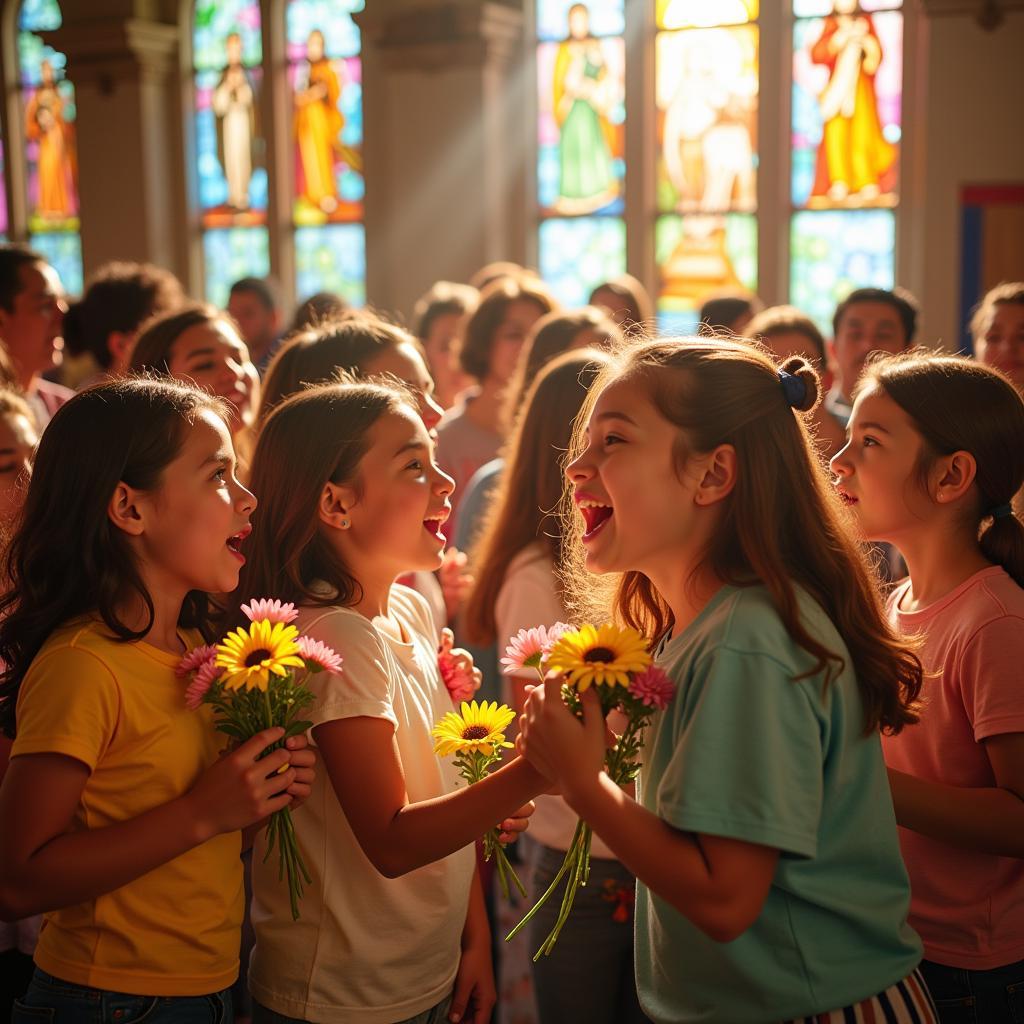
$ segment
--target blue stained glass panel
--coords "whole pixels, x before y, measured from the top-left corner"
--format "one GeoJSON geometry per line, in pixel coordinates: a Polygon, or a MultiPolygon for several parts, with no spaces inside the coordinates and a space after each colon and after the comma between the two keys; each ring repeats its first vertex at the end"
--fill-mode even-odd
{"type": "Polygon", "coordinates": [[[584,306],[594,286],[626,272],[626,229],[622,219],[609,217],[553,218],[541,222],[539,232],[539,252],[540,274],[562,304],[570,308],[584,306]]]}
{"type": "Polygon", "coordinates": [[[622,35],[625,30],[624,0],[589,0],[582,4],[575,0],[538,0],[536,7],[537,31],[538,38],[542,40],[564,40],[570,33],[569,16],[571,8],[583,6],[586,10],[587,22],[590,34],[597,36],[613,36],[622,35]]]}
{"type": "Polygon", "coordinates": [[[790,247],[790,302],[815,320],[824,333],[831,334],[831,319],[835,306],[853,289],[863,287],[893,288],[894,279],[895,217],[891,210],[861,210],[857,211],[799,211],[792,217],[790,247]]]}
{"type": "Polygon", "coordinates": [[[226,65],[226,42],[230,35],[237,34],[241,41],[241,61],[245,66],[252,67],[262,64],[261,18],[259,0],[197,0],[194,11],[193,26],[193,67],[198,70],[219,70],[226,65]]]}
{"type": "Polygon", "coordinates": [[[62,231],[33,233],[29,237],[29,246],[45,257],[48,263],[56,269],[67,294],[73,296],[81,294],[83,287],[83,278],[80,236],[76,232],[62,231]]]}
{"type": "Polygon", "coordinates": [[[350,306],[359,307],[365,305],[365,232],[362,224],[340,224],[318,227],[298,227],[295,232],[295,245],[297,296],[300,301],[318,292],[327,291],[339,294],[350,306]]]}
{"type": "Polygon", "coordinates": [[[231,285],[240,278],[249,276],[264,277],[270,273],[269,238],[266,228],[235,227],[205,231],[203,235],[203,245],[205,276],[205,293],[207,300],[222,308],[226,306],[231,285]]]}

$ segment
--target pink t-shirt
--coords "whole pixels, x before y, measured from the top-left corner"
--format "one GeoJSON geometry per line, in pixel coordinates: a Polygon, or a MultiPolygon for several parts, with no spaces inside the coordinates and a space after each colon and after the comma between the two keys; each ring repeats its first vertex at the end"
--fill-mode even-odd
{"type": "MultiPolygon", "coordinates": [[[[922,693],[926,700],[920,723],[895,736],[882,737],[887,766],[926,780],[964,788],[994,787],[996,780],[981,740],[1003,734],[1024,732],[1024,591],[998,566],[981,570],[934,604],[915,612],[899,611],[910,586],[909,579],[896,588],[889,601],[890,622],[903,633],[926,635],[921,657],[927,675],[922,693]]],[[[905,828],[899,828],[901,847],[911,880],[912,895],[910,922],[924,940],[926,958],[947,966],[983,971],[1024,959],[1024,860],[958,849],[905,828]]]]}

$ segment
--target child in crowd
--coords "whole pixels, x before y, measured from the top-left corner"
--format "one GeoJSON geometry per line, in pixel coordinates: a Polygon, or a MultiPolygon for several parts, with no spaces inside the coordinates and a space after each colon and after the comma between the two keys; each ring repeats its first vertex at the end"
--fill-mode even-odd
{"type": "Polygon", "coordinates": [[[653,330],[655,321],[653,304],[647,291],[638,279],[628,274],[623,274],[598,284],[591,293],[588,301],[590,305],[605,309],[622,331],[628,332],[636,330],[653,330]]]}
{"type": "Polygon", "coordinates": [[[243,477],[251,455],[252,442],[251,429],[255,421],[260,391],[259,375],[233,321],[211,304],[191,304],[150,322],[138,339],[132,351],[129,370],[135,373],[147,372],[165,375],[194,384],[225,400],[231,412],[230,426],[243,477]]]}
{"type": "Polygon", "coordinates": [[[446,414],[438,428],[437,463],[463,488],[478,468],[497,456],[506,436],[503,409],[519,356],[530,330],[537,320],[555,308],[555,301],[540,281],[532,277],[500,278],[483,291],[479,305],[464,326],[459,354],[461,368],[480,385],[466,394],[460,404],[446,414]]]}
{"type": "Polygon", "coordinates": [[[452,481],[435,466],[430,438],[413,399],[395,385],[324,384],[294,395],[275,408],[262,427],[253,465],[253,483],[265,496],[238,594],[261,593],[298,605],[300,630],[344,654],[344,672],[313,677],[312,738],[326,766],[294,827],[313,879],[300,921],[292,922],[275,869],[254,856],[256,946],[249,974],[257,1021],[433,1021],[467,1019],[486,1024],[495,1000],[489,931],[471,843],[499,821],[506,832],[523,828],[524,803],[541,790],[542,779],[520,758],[470,788],[461,787],[450,760],[434,755],[430,729],[453,706],[437,669],[437,636],[422,597],[394,581],[402,574],[440,566],[452,481]]]}
{"type": "Polygon", "coordinates": [[[1009,503],[1024,482],[1024,401],[1003,375],[962,357],[913,355],[870,362],[856,391],[848,445],[831,461],[840,495],[852,508],[865,538],[892,542],[905,558],[910,575],[889,597],[889,615],[894,629],[923,637],[921,656],[927,676],[920,726],[883,739],[904,858],[912,885],[911,923],[924,939],[926,961],[921,968],[944,1021],[978,1020],[991,1024],[1014,1024],[1024,1018],[1024,705],[1020,683],[1024,652],[1024,531],[1009,503]]]}
{"type": "MultiPolygon", "coordinates": [[[[754,316],[744,331],[745,336],[758,340],[769,349],[778,365],[795,356],[801,356],[809,362],[818,374],[826,391],[831,387],[832,374],[828,366],[825,339],[813,321],[793,306],[774,306],[763,310],[754,316]]],[[[827,460],[845,444],[845,432],[836,420],[827,414],[820,403],[812,414],[811,424],[816,446],[827,460]]]]}
{"type": "Polygon", "coordinates": [[[6,589],[0,600],[0,720],[14,744],[0,793],[0,916],[8,920],[46,911],[32,983],[11,1018],[19,1024],[42,1019],[69,1024],[87,1019],[221,1024],[232,1017],[228,989],[237,974],[242,899],[241,831],[310,792],[312,756],[301,737],[257,760],[284,732],[269,728],[222,757],[210,710],[189,711],[175,669],[184,653],[210,637],[206,594],[233,591],[243,559],[239,550],[257,502],[238,482],[224,402],[173,381],[123,380],[100,384],[70,400],[50,423],[39,447],[20,525],[6,553],[6,589]]]}
{"type": "MultiPolygon", "coordinates": [[[[435,400],[434,382],[415,339],[408,332],[370,313],[353,312],[296,336],[281,350],[269,369],[265,380],[259,418],[261,424],[278,403],[309,385],[334,381],[341,372],[360,378],[389,376],[409,386],[427,431],[433,433],[444,413],[435,400]]],[[[465,557],[453,547],[446,550],[439,578],[428,572],[417,572],[406,582],[422,593],[430,605],[439,633],[457,614],[472,581],[464,571],[465,557]]]]}
{"type": "Polygon", "coordinates": [[[64,353],[65,357],[64,376],[66,382],[80,388],[106,376],[119,377],[127,371],[133,349],[142,325],[153,317],[161,317],[184,305],[186,301],[180,282],[169,272],[153,265],[128,262],[112,262],[102,266],[89,278],[82,298],[70,304],[63,321],[64,353]],[[72,364],[76,364],[76,381],[67,377],[72,364]]]}
{"type": "Polygon", "coordinates": [[[454,405],[458,397],[470,384],[470,379],[459,368],[456,357],[456,344],[465,320],[475,309],[480,295],[473,287],[446,281],[438,281],[417,301],[414,311],[416,332],[435,383],[435,397],[442,409],[446,410],[454,405]]]}
{"type": "Polygon", "coordinates": [[[599,573],[617,588],[598,603],[653,640],[657,664],[677,684],[673,701],[648,727],[636,802],[604,775],[605,727],[593,686],[583,694],[582,724],[563,706],[556,678],[531,692],[523,724],[526,754],[637,878],[636,967],[640,1003],[653,1021],[711,1020],[748,1024],[785,1020],[936,1020],[917,971],[921,942],[906,922],[910,895],[877,730],[899,731],[914,720],[922,666],[888,627],[875,583],[843,520],[842,509],[814,450],[803,416],[818,402],[818,377],[802,358],[789,359],[779,371],[768,356],[746,344],[710,339],[652,342],[633,347],[590,390],[566,471],[575,508],[567,547],[579,596],[601,597],[599,573]]]}
{"type": "MultiPolygon", "coordinates": [[[[562,563],[563,538],[556,512],[564,478],[560,461],[569,444],[573,422],[607,356],[597,350],[585,349],[560,355],[542,369],[526,399],[509,447],[508,464],[473,562],[478,580],[465,612],[466,635],[476,643],[505,643],[522,629],[569,619],[560,591],[556,567],[562,563]]],[[[555,950],[532,965],[540,1024],[578,1019],[597,1024],[624,1024],[645,1019],[639,1007],[634,980],[632,914],[616,915],[617,904],[608,900],[608,890],[633,892],[635,880],[599,838],[593,840],[591,880],[580,892],[575,909],[555,950]],[[587,946],[588,956],[580,957],[581,942],[587,946]]],[[[526,860],[532,865],[531,890],[535,896],[546,890],[559,870],[574,833],[577,817],[559,796],[539,796],[525,842],[531,847],[526,860]]],[[[559,903],[550,900],[533,921],[527,943],[532,953],[553,927],[559,903]]],[[[536,675],[508,676],[509,691],[503,698],[520,712],[525,702],[525,683],[536,675]]]]}
{"type": "Polygon", "coordinates": [[[721,332],[727,335],[738,336],[744,334],[751,319],[764,308],[760,298],[751,292],[726,290],[712,295],[705,299],[698,312],[699,331],[703,335],[714,335],[721,332]]]}

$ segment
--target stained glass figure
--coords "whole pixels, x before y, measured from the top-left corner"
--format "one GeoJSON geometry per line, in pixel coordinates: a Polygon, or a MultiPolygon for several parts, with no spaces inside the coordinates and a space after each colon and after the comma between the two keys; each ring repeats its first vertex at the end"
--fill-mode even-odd
{"type": "Polygon", "coordinates": [[[295,227],[297,294],[304,295],[323,290],[338,292],[355,306],[365,302],[365,234],[361,223],[364,209],[361,37],[352,15],[363,9],[365,0],[291,0],[286,9],[288,72],[293,104],[292,129],[295,142],[293,220],[295,227]]]}
{"type": "Polygon", "coordinates": [[[820,209],[896,205],[902,72],[902,13],[889,11],[873,14],[860,8],[854,0],[835,0],[830,13],[824,17],[797,21],[794,28],[792,164],[792,196],[794,206],[820,209]]]}
{"type": "Polygon", "coordinates": [[[756,20],[759,14],[759,0],[656,0],[656,15],[658,29],[673,29],[740,24],[756,20]]]}

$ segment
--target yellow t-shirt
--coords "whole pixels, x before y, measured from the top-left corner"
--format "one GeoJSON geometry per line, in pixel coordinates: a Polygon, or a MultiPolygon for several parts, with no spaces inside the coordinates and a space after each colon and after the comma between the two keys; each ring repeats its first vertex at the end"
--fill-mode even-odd
{"type": "MultiPolygon", "coordinates": [[[[45,643],[24,677],[17,703],[17,733],[11,756],[58,752],[83,762],[91,769],[72,828],[97,829],[135,817],[186,793],[218,755],[224,739],[213,728],[210,708],[190,711],[184,706],[184,682],[174,675],[178,658],[143,642],[115,642],[100,621],[80,620],[56,631],[45,643]]],[[[204,995],[229,987],[237,977],[243,901],[240,832],[220,835],[112,892],[46,915],[35,957],[40,968],[68,982],[128,993],[157,996],[204,995]]],[[[190,647],[201,642],[197,633],[182,637],[190,647]]]]}

